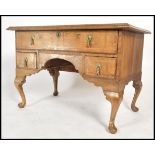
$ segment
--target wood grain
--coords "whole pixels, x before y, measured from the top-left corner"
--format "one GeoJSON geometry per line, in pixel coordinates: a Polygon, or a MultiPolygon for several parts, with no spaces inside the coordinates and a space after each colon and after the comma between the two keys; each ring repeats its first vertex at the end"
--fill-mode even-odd
{"type": "Polygon", "coordinates": [[[140,33],[150,34],[151,32],[147,30],[140,28],[134,26],[127,23],[117,23],[113,24],[91,24],[75,25],[63,25],[47,26],[22,26],[8,27],[7,30],[24,31],[31,31],[35,30],[42,31],[49,30],[47,31],[52,30],[95,30],[93,29],[97,30],[99,29],[104,30],[102,29],[110,30],[108,29],[116,30],[114,29],[120,30],[124,30],[131,31],[135,32],[140,33]]]}
{"type": "Polygon", "coordinates": [[[19,49],[51,49],[62,48],[63,46],[63,37],[59,37],[59,38],[57,37],[56,32],[50,31],[33,31],[29,32],[17,32],[16,35],[16,48],[19,49]],[[32,37],[33,39],[33,45],[32,42],[32,37]]]}
{"type": "Polygon", "coordinates": [[[36,53],[34,52],[30,52],[32,53],[28,52],[26,52],[22,53],[24,52],[20,53],[22,52],[17,52],[16,55],[16,64],[18,68],[25,68],[32,69],[36,69],[36,58],[37,60],[36,53]],[[27,60],[27,64],[26,66],[26,62],[27,60]]]}
{"type": "Polygon", "coordinates": [[[111,78],[110,77],[114,78],[116,70],[116,58],[112,58],[96,57],[91,57],[86,56],[85,59],[85,74],[91,76],[103,77],[107,77],[111,78]],[[97,70],[96,72],[97,66],[98,65],[100,65],[100,73],[101,74],[97,75],[97,70]]]}

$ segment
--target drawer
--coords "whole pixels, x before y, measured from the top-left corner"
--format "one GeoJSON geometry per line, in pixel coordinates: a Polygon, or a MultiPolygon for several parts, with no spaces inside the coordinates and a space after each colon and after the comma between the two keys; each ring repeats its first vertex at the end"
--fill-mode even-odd
{"type": "Polygon", "coordinates": [[[16,64],[17,68],[33,69],[37,68],[36,67],[36,53],[32,52],[33,53],[27,52],[16,52],[16,64]]]}
{"type": "Polygon", "coordinates": [[[110,53],[115,53],[117,52],[118,36],[118,31],[113,31],[109,30],[103,31],[105,30],[96,30],[92,31],[94,30],[90,31],[65,31],[64,34],[64,48],[71,50],[77,50],[87,52],[93,52],[110,53]]]}
{"type": "Polygon", "coordinates": [[[29,31],[31,32],[16,32],[16,49],[54,49],[61,48],[63,45],[63,33],[56,31],[31,31],[33,32],[29,31]]]}
{"type": "Polygon", "coordinates": [[[85,59],[85,74],[90,76],[101,77],[113,77],[115,76],[116,66],[116,58],[110,58],[102,57],[98,57],[86,56],[85,59]]]}

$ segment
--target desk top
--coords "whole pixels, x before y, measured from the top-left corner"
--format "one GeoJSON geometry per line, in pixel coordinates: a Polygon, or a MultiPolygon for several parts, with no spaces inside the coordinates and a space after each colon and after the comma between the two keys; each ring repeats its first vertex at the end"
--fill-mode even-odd
{"type": "Polygon", "coordinates": [[[117,23],[113,24],[93,24],[77,25],[63,25],[47,26],[19,26],[11,27],[7,28],[7,30],[24,31],[42,31],[59,30],[106,30],[104,29],[109,30],[124,30],[131,31],[139,33],[150,34],[151,32],[147,30],[136,27],[131,25],[127,23],[117,23]]]}

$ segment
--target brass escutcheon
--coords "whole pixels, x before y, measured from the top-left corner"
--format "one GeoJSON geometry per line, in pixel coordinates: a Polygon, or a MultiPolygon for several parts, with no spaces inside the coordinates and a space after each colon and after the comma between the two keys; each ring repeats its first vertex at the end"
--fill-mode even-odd
{"type": "Polygon", "coordinates": [[[57,31],[59,32],[56,32],[56,35],[58,39],[61,35],[61,32],[57,31]]]}
{"type": "Polygon", "coordinates": [[[91,47],[93,37],[91,36],[93,35],[88,35],[87,38],[87,46],[90,47],[91,47]]]}

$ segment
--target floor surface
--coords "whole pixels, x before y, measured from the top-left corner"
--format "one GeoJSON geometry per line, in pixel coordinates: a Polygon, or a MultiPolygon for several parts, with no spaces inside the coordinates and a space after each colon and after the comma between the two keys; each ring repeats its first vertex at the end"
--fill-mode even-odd
{"type": "MultiPolygon", "coordinates": [[[[53,90],[53,83],[51,77],[47,71],[43,71],[27,78],[27,81],[24,87],[27,99],[27,106],[23,109],[18,109],[17,104],[20,100],[19,94],[14,86],[14,77],[11,75],[15,75],[14,70],[7,68],[3,70],[5,77],[3,75],[2,88],[3,86],[2,99],[2,137],[5,138],[41,138],[45,139],[62,138],[87,138],[104,139],[106,138],[111,139],[120,138],[118,139],[127,138],[153,138],[153,85],[150,84],[154,79],[150,76],[144,76],[143,81],[143,88],[138,100],[139,112],[135,113],[131,111],[130,106],[134,92],[134,90],[131,83],[126,87],[123,101],[117,114],[116,123],[118,130],[117,134],[113,135],[108,132],[107,125],[109,120],[111,104],[106,100],[101,88],[94,85],[82,79],[82,77],[76,73],[71,73],[61,72],[59,79],[59,96],[56,97],[52,96],[53,90]]],[[[147,74],[148,70],[146,70],[145,74],[147,74]]],[[[151,75],[150,70],[148,75],[151,75]]]]}

